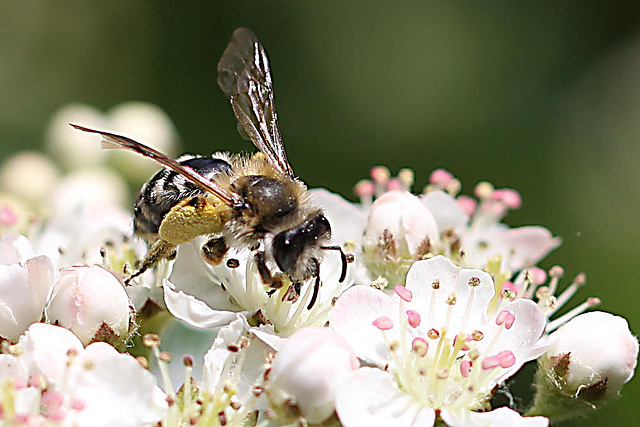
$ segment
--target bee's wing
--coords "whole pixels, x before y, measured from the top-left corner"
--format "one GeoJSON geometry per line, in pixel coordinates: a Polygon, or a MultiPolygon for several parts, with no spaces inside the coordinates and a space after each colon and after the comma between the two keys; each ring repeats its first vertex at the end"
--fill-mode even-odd
{"type": "Polygon", "coordinates": [[[204,177],[192,169],[184,166],[175,160],[152,148],[126,137],[103,131],[93,129],[70,123],[70,125],[76,129],[87,132],[100,134],[104,140],[103,143],[106,141],[107,146],[102,148],[109,148],[107,144],[115,144],[117,148],[121,148],[135,152],[145,157],[152,159],[162,165],[178,173],[202,189],[215,195],[228,205],[233,206],[242,202],[237,195],[230,192],[216,183],[204,177]]]}
{"type": "Polygon", "coordinates": [[[218,65],[218,84],[229,99],[242,131],[244,131],[254,144],[267,158],[271,165],[283,173],[293,177],[293,172],[286,155],[280,133],[274,103],[271,74],[268,60],[265,50],[251,31],[245,28],[239,28],[234,31],[230,42],[222,56],[218,65]]]}

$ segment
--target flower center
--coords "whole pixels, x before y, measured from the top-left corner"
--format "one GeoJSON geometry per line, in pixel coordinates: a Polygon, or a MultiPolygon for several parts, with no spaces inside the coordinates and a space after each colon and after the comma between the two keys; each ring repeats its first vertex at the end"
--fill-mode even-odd
{"type": "Polygon", "coordinates": [[[381,331],[390,351],[391,363],[386,367],[394,376],[400,389],[412,396],[421,405],[437,409],[456,407],[480,409],[487,394],[491,391],[493,379],[503,371],[515,364],[515,356],[509,349],[494,354],[493,349],[502,331],[512,327],[516,319],[514,314],[506,310],[500,311],[494,321],[499,327],[492,336],[488,336],[480,329],[474,329],[468,322],[474,290],[480,283],[479,277],[472,277],[466,284],[472,288],[466,301],[462,301],[456,293],[442,294],[438,279],[431,284],[431,297],[425,311],[405,308],[405,303],[411,302],[413,298],[411,291],[401,286],[396,287],[395,291],[399,298],[398,315],[395,321],[387,315],[374,320],[373,325],[381,331]],[[457,330],[453,330],[452,321],[453,308],[458,304],[465,304],[464,318],[457,330]],[[434,317],[438,304],[446,304],[444,324],[434,317]],[[479,343],[484,340],[488,344],[480,349],[479,343]],[[421,311],[429,315],[421,316],[421,311]]]}

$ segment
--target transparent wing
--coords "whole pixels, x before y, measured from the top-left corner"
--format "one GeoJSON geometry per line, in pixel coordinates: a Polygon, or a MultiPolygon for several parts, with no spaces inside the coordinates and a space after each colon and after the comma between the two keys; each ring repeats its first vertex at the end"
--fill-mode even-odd
{"type": "Polygon", "coordinates": [[[92,133],[100,134],[106,143],[102,148],[121,148],[135,152],[145,157],[152,159],[160,164],[173,170],[204,190],[213,194],[220,198],[223,202],[229,206],[234,206],[243,202],[236,194],[230,192],[216,183],[204,177],[192,169],[182,165],[175,160],[152,148],[126,137],[103,131],[93,129],[70,123],[71,126],[79,130],[92,133]],[[109,147],[109,144],[116,146],[109,147]]]}
{"type": "Polygon", "coordinates": [[[241,128],[274,167],[283,173],[293,176],[293,172],[286,155],[280,133],[274,103],[271,74],[268,60],[265,50],[251,31],[245,28],[239,28],[234,31],[230,42],[222,56],[218,65],[218,83],[225,94],[230,100],[233,110],[241,128]]]}

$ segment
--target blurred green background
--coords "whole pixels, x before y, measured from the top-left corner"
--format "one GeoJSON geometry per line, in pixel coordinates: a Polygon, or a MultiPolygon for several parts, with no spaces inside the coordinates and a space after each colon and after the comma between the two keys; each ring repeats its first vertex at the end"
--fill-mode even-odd
{"type": "MultiPolygon", "coordinates": [[[[0,3],[0,160],[24,148],[39,148],[48,118],[63,104],[77,100],[105,110],[127,100],[149,101],[163,108],[174,120],[186,151],[204,153],[253,149],[237,132],[231,108],[216,83],[216,65],[235,27],[248,26],[257,34],[270,56],[282,133],[295,171],[312,187],[324,186],[351,198],[351,186],[375,164],[385,164],[395,173],[401,166],[415,169],[418,190],[434,167],[446,167],[461,179],[467,194],[480,179],[520,190],[525,206],[507,218],[510,225],[544,224],[565,241],[542,265],[563,264],[569,278],[584,270],[589,276],[574,305],[590,296],[600,296],[603,310],[626,316],[633,332],[640,330],[638,261],[640,246],[640,42],[640,3],[633,1],[439,2],[411,1],[301,2],[289,1],[179,2],[168,1],[37,1],[0,3]]],[[[640,378],[623,388],[623,396],[586,419],[562,425],[635,425],[640,416],[640,378]]]]}

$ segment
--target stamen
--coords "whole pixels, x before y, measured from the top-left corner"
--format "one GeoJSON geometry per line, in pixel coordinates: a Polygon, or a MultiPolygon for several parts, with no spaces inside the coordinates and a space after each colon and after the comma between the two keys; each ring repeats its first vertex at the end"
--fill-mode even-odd
{"type": "Polygon", "coordinates": [[[398,173],[398,179],[402,185],[402,188],[406,191],[411,191],[411,188],[414,183],[415,174],[413,170],[408,168],[401,168],[398,173]]]}
{"type": "Polygon", "coordinates": [[[157,334],[145,334],[143,337],[143,344],[151,349],[153,354],[156,359],[163,383],[164,392],[170,396],[167,396],[175,400],[175,392],[170,378],[167,359],[170,360],[170,356],[165,351],[161,353],[159,349],[160,345],[160,340],[157,334]]]}
{"type": "Polygon", "coordinates": [[[386,184],[390,177],[389,169],[383,166],[376,166],[371,169],[370,175],[375,185],[375,191],[376,197],[380,197],[385,191],[386,184]]]}
{"type": "Polygon", "coordinates": [[[497,200],[503,203],[510,209],[518,209],[521,207],[522,201],[520,194],[516,190],[506,188],[495,190],[491,196],[497,200]]]}
{"type": "Polygon", "coordinates": [[[385,187],[386,191],[400,191],[404,190],[403,186],[399,179],[394,177],[394,178],[389,179],[385,187]]]}
{"type": "Polygon", "coordinates": [[[574,279],[570,285],[557,297],[556,306],[556,311],[560,308],[570,299],[576,294],[580,287],[584,286],[586,282],[586,275],[583,273],[579,273],[574,279]]]}
{"type": "Polygon", "coordinates": [[[373,321],[372,324],[377,328],[381,330],[389,330],[393,328],[393,323],[391,319],[387,316],[381,316],[373,321]]]}
{"type": "Polygon", "coordinates": [[[366,209],[370,207],[373,201],[373,197],[375,193],[375,186],[372,181],[363,179],[357,182],[353,189],[354,193],[360,200],[361,205],[366,209]]]}
{"type": "Polygon", "coordinates": [[[403,286],[395,286],[394,289],[395,293],[403,300],[406,302],[411,302],[412,300],[412,293],[410,290],[403,286]]]}
{"type": "Polygon", "coordinates": [[[414,328],[417,328],[421,323],[421,317],[419,312],[414,310],[407,310],[407,312],[406,312],[409,325],[414,328]]]}
{"type": "Polygon", "coordinates": [[[600,304],[601,300],[598,298],[593,297],[588,299],[578,306],[574,308],[562,316],[548,323],[545,332],[549,333],[565,323],[574,317],[582,313],[590,308],[594,307],[600,304]]]}
{"type": "Polygon", "coordinates": [[[429,182],[436,185],[442,189],[446,188],[449,182],[454,179],[454,176],[448,171],[444,169],[436,169],[431,173],[429,178],[429,182]]]}
{"type": "Polygon", "coordinates": [[[420,337],[416,337],[412,342],[412,352],[416,354],[420,357],[425,357],[428,351],[428,343],[425,339],[420,337]]]}
{"type": "Polygon", "coordinates": [[[472,361],[465,360],[460,363],[460,368],[461,374],[463,378],[468,378],[469,376],[472,365],[472,361]]]}
{"type": "Polygon", "coordinates": [[[483,182],[477,183],[474,189],[474,195],[480,200],[484,200],[490,198],[494,190],[494,188],[492,184],[488,182],[483,182]]]}
{"type": "Polygon", "coordinates": [[[483,370],[487,370],[495,368],[499,366],[500,365],[500,361],[498,357],[496,356],[488,356],[482,360],[481,366],[483,370]]]}
{"type": "Polygon", "coordinates": [[[502,368],[508,368],[514,365],[516,361],[516,360],[515,356],[512,351],[508,350],[503,350],[497,354],[498,360],[499,358],[499,363],[502,368]]]}
{"type": "Polygon", "coordinates": [[[468,196],[462,195],[455,198],[458,205],[468,217],[472,217],[477,207],[477,201],[472,198],[468,196]]]}

